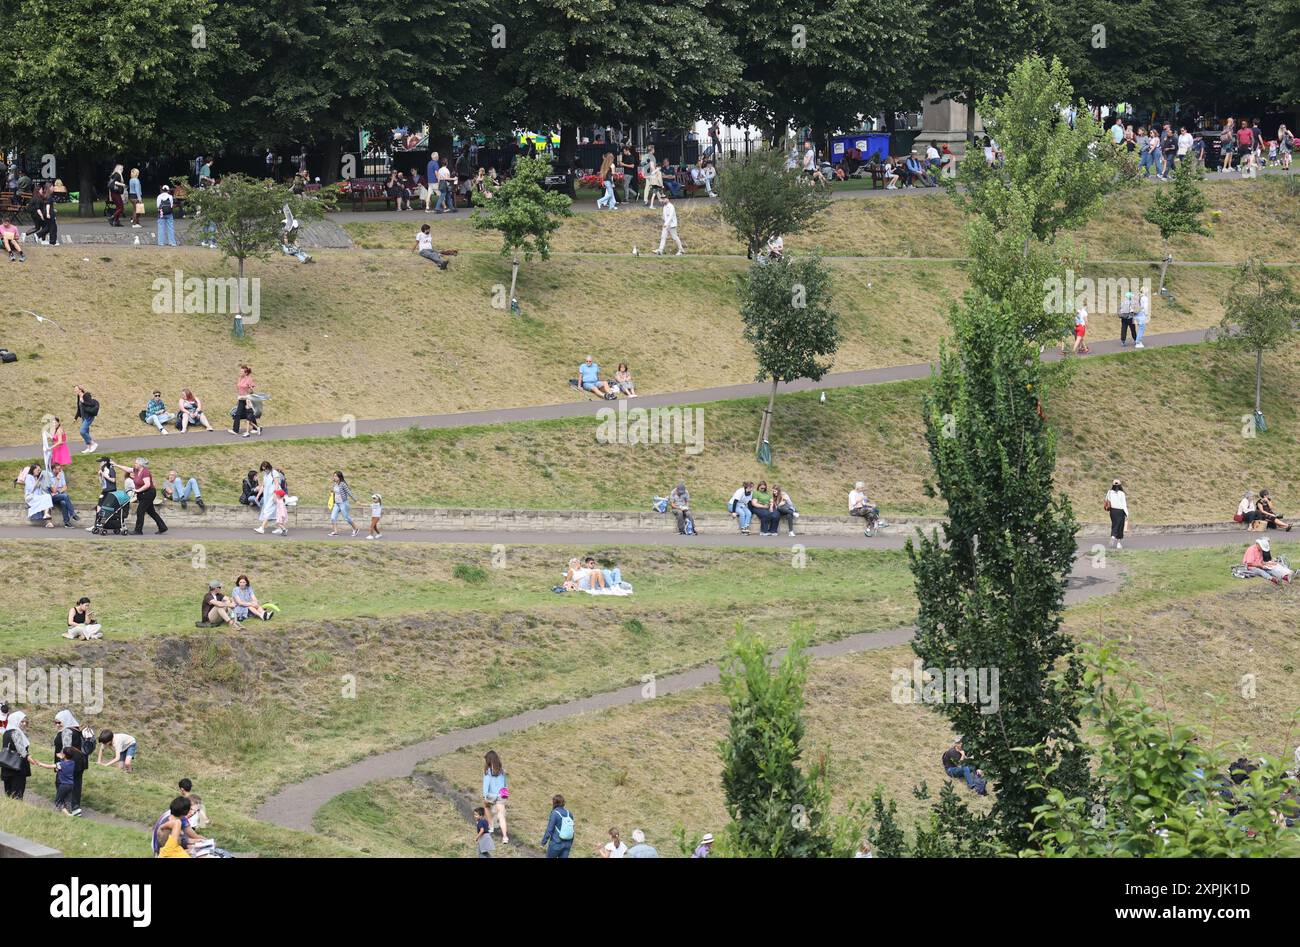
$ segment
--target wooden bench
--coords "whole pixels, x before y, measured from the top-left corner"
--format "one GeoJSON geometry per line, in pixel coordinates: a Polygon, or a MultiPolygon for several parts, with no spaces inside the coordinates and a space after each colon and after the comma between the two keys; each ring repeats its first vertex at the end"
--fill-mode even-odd
{"type": "Polygon", "coordinates": [[[32,191],[20,192],[15,196],[11,191],[0,192],[0,216],[5,216],[22,212],[32,199],[32,191]]]}
{"type": "Polygon", "coordinates": [[[388,194],[385,186],[381,182],[367,181],[359,181],[354,179],[348,184],[347,197],[351,202],[353,211],[364,211],[369,203],[383,202],[386,210],[391,208],[395,200],[388,194]]]}
{"type": "Polygon", "coordinates": [[[872,189],[881,189],[885,188],[885,173],[883,167],[877,165],[864,169],[870,172],[872,183],[872,189]]]}

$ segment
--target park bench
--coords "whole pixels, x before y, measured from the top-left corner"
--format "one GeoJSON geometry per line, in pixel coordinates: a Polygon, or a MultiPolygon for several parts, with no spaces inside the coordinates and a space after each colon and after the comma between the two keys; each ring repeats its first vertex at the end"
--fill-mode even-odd
{"type": "Polygon", "coordinates": [[[0,193],[0,216],[15,215],[23,211],[31,201],[33,194],[29,191],[19,192],[16,197],[12,192],[5,191],[0,193]]]}
{"type": "Polygon", "coordinates": [[[369,181],[362,181],[354,179],[349,182],[347,196],[351,202],[353,211],[364,211],[369,203],[383,202],[386,209],[391,209],[394,200],[387,192],[386,188],[381,182],[369,181]]]}
{"type": "Polygon", "coordinates": [[[870,173],[872,181],[872,189],[883,189],[885,186],[885,175],[883,167],[877,165],[873,165],[866,169],[870,173]]]}

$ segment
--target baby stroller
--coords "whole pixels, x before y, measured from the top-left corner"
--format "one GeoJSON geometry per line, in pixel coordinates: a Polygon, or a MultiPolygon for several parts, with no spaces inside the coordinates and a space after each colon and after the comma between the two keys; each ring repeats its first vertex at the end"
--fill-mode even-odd
{"type": "Polygon", "coordinates": [[[118,535],[124,535],[127,531],[126,520],[130,510],[130,495],[125,491],[106,491],[101,497],[97,509],[95,523],[91,530],[94,535],[107,535],[110,531],[118,535]]]}

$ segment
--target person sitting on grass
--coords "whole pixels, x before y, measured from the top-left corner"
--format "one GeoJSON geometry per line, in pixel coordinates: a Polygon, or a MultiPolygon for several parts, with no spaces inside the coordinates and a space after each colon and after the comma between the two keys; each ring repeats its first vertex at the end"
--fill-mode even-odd
{"type": "Polygon", "coordinates": [[[635,386],[628,364],[624,362],[618,364],[614,379],[620,390],[630,398],[637,397],[635,386]]]}
{"type": "Polygon", "coordinates": [[[1245,549],[1242,562],[1247,575],[1267,578],[1275,585],[1285,582],[1290,583],[1293,575],[1292,570],[1272,558],[1270,543],[1266,537],[1261,537],[1245,549]]]}
{"type": "Polygon", "coordinates": [[[243,621],[251,614],[264,621],[269,621],[275,612],[275,608],[269,605],[263,606],[258,600],[246,575],[239,575],[236,580],[236,584],[232,592],[232,598],[234,602],[234,618],[238,621],[243,621]]]}
{"type": "Polygon", "coordinates": [[[197,794],[193,793],[193,782],[188,778],[183,778],[178,782],[179,794],[191,803],[191,809],[189,817],[190,824],[195,828],[200,829],[211,824],[201,799],[197,794]]]}
{"type": "Polygon", "coordinates": [[[212,580],[209,584],[209,589],[202,601],[202,619],[196,623],[196,627],[215,627],[223,623],[227,624],[237,630],[242,630],[242,626],[235,617],[234,610],[237,603],[222,592],[222,583],[218,580],[212,580]]]}
{"type": "Polygon", "coordinates": [[[180,503],[182,509],[186,509],[190,498],[194,499],[201,512],[206,512],[206,505],[201,495],[198,481],[193,477],[186,479],[180,477],[175,469],[169,471],[163,486],[163,494],[166,499],[180,503]]]}
{"type": "Polygon", "coordinates": [[[164,425],[173,419],[174,415],[167,411],[163,400],[160,391],[154,391],[152,396],[143,412],[143,420],[147,423],[153,424],[163,436],[167,434],[164,425]]]}
{"type": "Polygon", "coordinates": [[[951,777],[964,779],[968,787],[980,795],[987,795],[986,783],[982,771],[965,762],[968,758],[964,752],[961,739],[955,742],[951,748],[942,754],[942,764],[947,775],[951,777]]]}
{"type": "Polygon", "coordinates": [[[417,254],[433,262],[442,270],[447,270],[448,262],[433,246],[429,224],[423,224],[417,234],[416,249],[417,254]]]}
{"type": "Polygon", "coordinates": [[[1256,502],[1256,518],[1265,520],[1269,529],[1282,529],[1289,532],[1292,527],[1282,520],[1281,514],[1277,512],[1272,503],[1268,489],[1261,489],[1256,502]]]}
{"type": "Polygon", "coordinates": [[[152,849],[156,857],[190,857],[187,848],[191,842],[204,841],[203,837],[194,832],[190,818],[193,807],[190,799],[184,796],[177,796],[155,823],[152,835],[152,849]]]}
{"type": "Polygon", "coordinates": [[[0,238],[3,242],[4,249],[8,251],[10,261],[25,262],[25,255],[21,246],[19,229],[16,225],[12,216],[7,216],[0,228],[0,238]]]}
{"type": "Polygon", "coordinates": [[[92,611],[89,598],[82,596],[69,610],[67,621],[68,627],[63,636],[68,639],[79,640],[88,640],[102,638],[102,626],[95,618],[92,611]]]}
{"type": "Polygon", "coordinates": [[[109,766],[120,765],[124,772],[130,773],[137,753],[138,745],[136,740],[133,736],[123,733],[115,733],[111,730],[106,729],[99,734],[97,760],[100,765],[109,766]],[[111,745],[114,753],[114,758],[107,762],[102,760],[104,748],[111,745]]]}
{"type": "Polygon", "coordinates": [[[206,417],[200,399],[188,388],[184,388],[181,393],[178,405],[178,419],[180,431],[184,433],[191,424],[202,424],[207,431],[212,432],[213,428],[206,417]]]}
{"type": "Polygon", "coordinates": [[[580,387],[585,391],[598,394],[607,399],[616,397],[610,389],[608,383],[600,380],[600,368],[591,355],[586,355],[584,362],[578,366],[580,387]]]}

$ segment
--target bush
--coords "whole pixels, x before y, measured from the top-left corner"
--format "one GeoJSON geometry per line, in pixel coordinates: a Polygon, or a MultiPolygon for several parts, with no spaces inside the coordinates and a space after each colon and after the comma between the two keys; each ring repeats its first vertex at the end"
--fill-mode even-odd
{"type": "Polygon", "coordinates": [[[452,571],[453,578],[459,579],[469,584],[481,584],[487,581],[488,576],[486,570],[479,566],[466,564],[462,563],[455,566],[452,571]]]}

